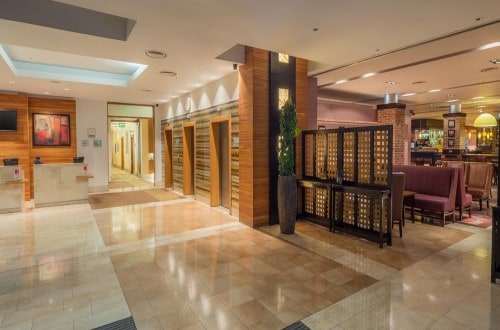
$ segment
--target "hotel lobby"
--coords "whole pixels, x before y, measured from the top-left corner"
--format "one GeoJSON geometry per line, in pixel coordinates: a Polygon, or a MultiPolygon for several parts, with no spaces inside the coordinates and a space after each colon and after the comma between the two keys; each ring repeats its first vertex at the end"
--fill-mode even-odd
{"type": "Polygon", "coordinates": [[[497,206],[498,123],[482,127],[477,118],[488,112],[496,122],[500,109],[498,70],[500,13],[494,0],[473,4],[463,1],[435,4],[381,3],[291,4],[285,1],[241,3],[170,3],[122,1],[90,2],[77,0],[28,2],[8,0],[0,5],[0,111],[17,113],[15,128],[0,126],[0,159],[10,160],[0,167],[0,197],[0,230],[0,329],[499,329],[500,320],[500,286],[492,282],[492,208],[497,206]],[[419,202],[415,184],[433,185],[429,177],[413,179],[413,203],[399,204],[403,212],[390,210],[396,190],[391,187],[392,170],[413,166],[450,173],[450,197],[463,186],[464,192],[472,192],[471,163],[491,164],[484,197],[471,196],[468,207],[431,215],[419,202]],[[297,217],[294,234],[281,234],[277,205],[279,109],[286,98],[294,101],[300,134],[295,141],[295,174],[298,180],[297,217]],[[14,189],[16,208],[9,208],[14,189]]]}

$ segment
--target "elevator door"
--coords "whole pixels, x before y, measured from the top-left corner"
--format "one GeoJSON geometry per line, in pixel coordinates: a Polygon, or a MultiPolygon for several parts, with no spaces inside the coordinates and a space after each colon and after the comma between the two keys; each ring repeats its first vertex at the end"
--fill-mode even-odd
{"type": "Polygon", "coordinates": [[[173,187],[173,156],[172,133],[172,129],[167,129],[169,130],[165,130],[165,187],[173,187]]]}
{"type": "Polygon", "coordinates": [[[195,184],[194,168],[195,163],[194,146],[194,126],[188,126],[183,128],[183,164],[184,178],[183,191],[184,195],[192,195],[196,192],[194,190],[195,184]]]}
{"type": "Polygon", "coordinates": [[[229,171],[230,165],[229,142],[228,122],[223,122],[219,124],[219,152],[220,176],[219,174],[220,182],[220,199],[222,207],[230,208],[230,175],[229,171]]]}

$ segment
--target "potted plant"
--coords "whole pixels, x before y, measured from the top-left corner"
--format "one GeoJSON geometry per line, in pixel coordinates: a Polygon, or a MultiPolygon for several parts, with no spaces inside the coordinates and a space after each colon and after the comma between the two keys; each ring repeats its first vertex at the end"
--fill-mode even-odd
{"type": "Polygon", "coordinates": [[[297,128],[296,107],[292,100],[287,100],[280,110],[280,131],[278,157],[279,168],[278,187],[278,213],[280,225],[280,230],[282,234],[293,234],[295,229],[297,206],[297,191],[296,178],[294,172],[295,159],[294,146],[294,139],[301,131],[297,128]]]}

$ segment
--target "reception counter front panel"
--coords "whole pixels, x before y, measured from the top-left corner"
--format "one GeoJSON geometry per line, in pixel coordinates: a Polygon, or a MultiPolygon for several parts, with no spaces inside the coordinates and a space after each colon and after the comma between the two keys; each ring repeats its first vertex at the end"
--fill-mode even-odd
{"type": "Polygon", "coordinates": [[[24,200],[24,183],[21,166],[6,166],[4,167],[0,167],[0,213],[16,212],[20,212],[23,210],[24,200]]]}
{"type": "Polygon", "coordinates": [[[69,163],[67,164],[38,164],[34,165],[34,199],[35,207],[59,205],[88,202],[88,179],[93,177],[86,174],[84,169],[88,165],[84,163],[69,163]]]}

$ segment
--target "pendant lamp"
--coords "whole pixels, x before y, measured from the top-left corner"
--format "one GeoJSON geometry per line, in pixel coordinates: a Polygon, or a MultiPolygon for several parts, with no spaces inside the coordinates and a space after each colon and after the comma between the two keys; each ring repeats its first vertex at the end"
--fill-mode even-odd
{"type": "Polygon", "coordinates": [[[490,127],[497,126],[497,122],[496,118],[492,115],[488,113],[482,113],[474,120],[473,125],[475,127],[490,127]]]}

